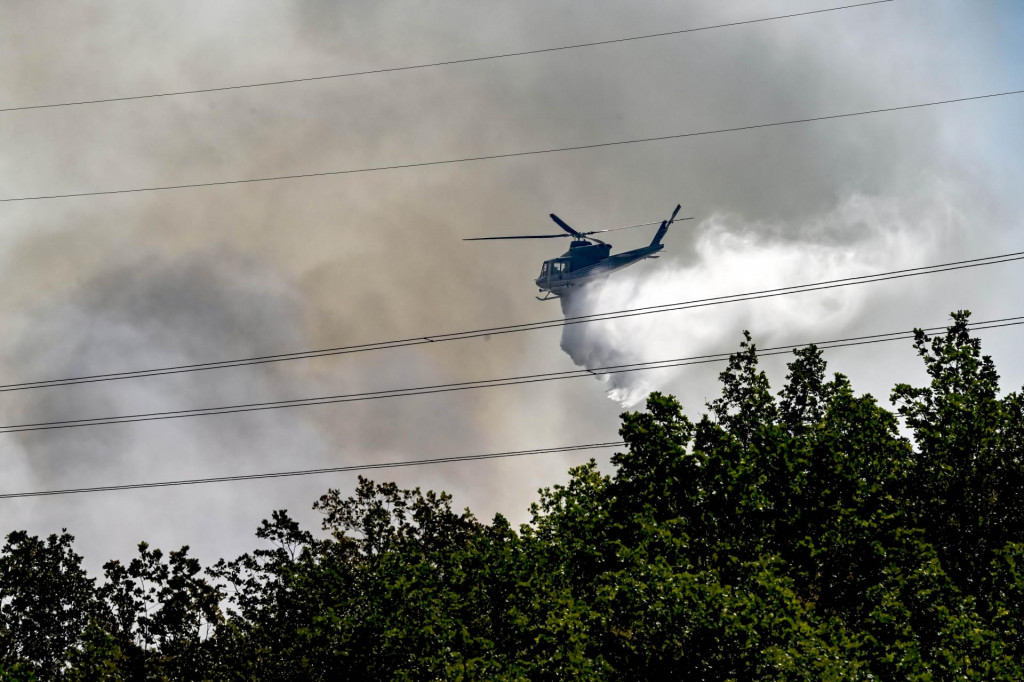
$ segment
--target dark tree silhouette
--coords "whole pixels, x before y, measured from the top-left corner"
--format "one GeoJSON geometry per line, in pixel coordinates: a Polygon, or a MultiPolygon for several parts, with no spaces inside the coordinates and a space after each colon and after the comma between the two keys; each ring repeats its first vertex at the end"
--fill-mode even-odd
{"type": "Polygon", "coordinates": [[[540,490],[527,522],[516,530],[500,514],[487,523],[453,509],[451,496],[362,479],[351,497],[332,489],[314,505],[323,515],[322,534],[306,531],[281,510],[256,531],[267,547],[203,570],[184,548],[166,555],[144,544],[130,563],[109,562],[99,583],[85,575],[67,532],[43,540],[15,530],[0,553],[0,680],[191,679],[316,680],[357,679],[1020,680],[1024,669],[1024,396],[1000,393],[995,365],[968,331],[968,313],[959,311],[945,334],[930,338],[918,330],[915,344],[931,379],[925,387],[895,386],[895,415],[869,395],[858,395],[843,374],[829,375],[819,348],[796,349],[783,389],[774,396],[748,333],[721,376],[722,392],[694,422],[671,396],[652,393],[644,411],[622,414],[621,433],[627,446],[606,474],[593,462],[570,470],[568,482],[540,490]],[[900,435],[901,417],[914,438],[900,435]]]}

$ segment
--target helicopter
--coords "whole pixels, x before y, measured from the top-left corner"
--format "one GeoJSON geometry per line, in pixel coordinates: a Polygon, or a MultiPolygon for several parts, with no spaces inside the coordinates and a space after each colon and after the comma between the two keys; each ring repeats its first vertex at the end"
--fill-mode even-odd
{"type": "MultiPolygon", "coordinates": [[[[576,230],[553,213],[549,216],[565,233],[550,234],[468,238],[463,241],[501,240],[508,239],[541,239],[573,237],[569,250],[557,258],[544,261],[540,275],[534,282],[545,295],[536,299],[543,301],[556,299],[569,292],[571,288],[606,276],[612,272],[647,258],[658,258],[654,255],[665,247],[661,242],[682,207],[677,204],[669,219],[662,221],[651,243],[647,246],[611,255],[611,245],[590,235],[654,224],[650,223],[582,232],[576,230]]],[[[689,220],[692,218],[682,218],[678,220],[689,220]]]]}

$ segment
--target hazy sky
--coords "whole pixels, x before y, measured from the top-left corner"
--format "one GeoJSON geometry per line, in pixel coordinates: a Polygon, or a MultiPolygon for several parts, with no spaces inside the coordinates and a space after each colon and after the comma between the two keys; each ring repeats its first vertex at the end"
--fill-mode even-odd
{"type": "MultiPolygon", "coordinates": [[[[672,226],[663,259],[638,264],[572,304],[584,312],[676,301],[1020,250],[1024,95],[923,109],[663,142],[433,167],[254,184],[0,204],[0,384],[337,346],[558,317],[559,304],[536,302],[532,282],[542,261],[563,251],[563,242],[463,243],[461,237],[551,232],[550,211],[583,230],[659,220],[679,202],[695,220],[672,226]]],[[[195,95],[0,113],[0,199],[339,170],[651,137],[1023,89],[1024,9],[1016,0],[896,0],[869,7],[642,41],[436,68],[195,95]]],[[[660,32],[836,6],[821,0],[443,2],[56,2],[19,0],[0,5],[0,108],[223,86],[408,65],[660,32]]],[[[10,424],[275,400],[553,371],[627,360],[653,360],[733,349],[747,327],[761,345],[778,345],[942,324],[952,309],[969,308],[979,320],[1020,315],[1024,265],[1008,265],[576,328],[564,338],[560,329],[319,359],[136,380],[0,394],[0,420],[10,424]]],[[[619,413],[653,387],[677,394],[695,418],[717,393],[717,365],[618,378],[612,385],[591,379],[276,411],[0,436],[0,490],[7,492],[282,470],[616,440],[619,413]]],[[[92,567],[145,539],[166,549],[189,543],[206,561],[250,549],[258,520],[283,507],[315,527],[311,502],[328,487],[353,488],[355,474],[0,502],[0,530],[71,530],[92,567]]],[[[498,511],[520,521],[538,486],[559,482],[587,453],[392,470],[374,476],[445,491],[485,518],[498,511]]],[[[893,382],[925,380],[908,342],[830,352],[830,367],[884,400],[893,382]]],[[[1024,385],[1018,330],[984,335],[1009,391],[1024,385]]],[[[653,229],[617,234],[616,249],[646,244],[653,229]]],[[[778,388],[785,359],[764,361],[778,388]]]]}

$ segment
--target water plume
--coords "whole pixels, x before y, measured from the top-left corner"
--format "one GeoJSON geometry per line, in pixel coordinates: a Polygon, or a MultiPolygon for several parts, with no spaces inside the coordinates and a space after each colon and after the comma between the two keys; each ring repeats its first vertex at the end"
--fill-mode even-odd
{"type": "MultiPolygon", "coordinates": [[[[716,213],[703,220],[693,232],[692,256],[686,259],[670,256],[654,264],[642,263],[562,297],[562,312],[568,317],[647,307],[863,275],[933,263],[944,236],[958,224],[957,214],[944,203],[852,195],[831,210],[796,225],[745,221],[734,215],[716,213]]],[[[831,337],[893,292],[890,284],[833,288],[821,291],[565,326],[560,345],[576,364],[587,369],[723,352],[734,349],[741,330],[751,329],[759,346],[820,340],[831,337]]],[[[632,408],[648,394],[686,376],[686,367],[667,370],[614,374],[601,377],[609,398],[632,408]]],[[[903,280],[901,292],[921,286],[912,280],[903,280]]],[[[682,230],[674,228],[678,246],[682,230]]],[[[670,231],[668,251],[673,251],[670,231]]]]}

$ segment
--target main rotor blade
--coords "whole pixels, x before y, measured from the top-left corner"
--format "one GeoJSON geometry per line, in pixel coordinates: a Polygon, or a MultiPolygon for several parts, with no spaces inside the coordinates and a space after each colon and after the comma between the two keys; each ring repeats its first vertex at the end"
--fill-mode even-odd
{"type": "Polygon", "coordinates": [[[582,234],[580,233],[566,223],[556,215],[552,213],[550,216],[553,221],[557,224],[564,230],[573,236],[578,238],[582,234]]]}
{"type": "Polygon", "coordinates": [[[534,239],[563,238],[570,236],[580,238],[595,234],[634,228],[658,225],[662,222],[673,222],[693,220],[693,216],[681,218],[676,218],[682,206],[678,204],[668,221],[655,221],[643,223],[582,232],[577,231],[553,214],[551,214],[552,219],[564,229],[569,234],[527,235],[505,236],[470,238],[464,238],[463,241],[521,239],[534,239]]]}
{"type": "Polygon", "coordinates": [[[570,235],[562,234],[554,234],[550,235],[529,235],[507,236],[486,237],[474,238],[464,238],[463,241],[492,240],[521,239],[535,239],[558,238],[564,238],[570,235]]]}
{"type": "MultiPolygon", "coordinates": [[[[580,234],[586,235],[628,229],[647,226],[658,225],[663,221],[657,221],[650,222],[632,225],[621,226],[598,230],[588,231],[580,234]]],[[[686,220],[692,220],[694,217],[688,217],[679,219],[679,221],[686,220]]]]}

